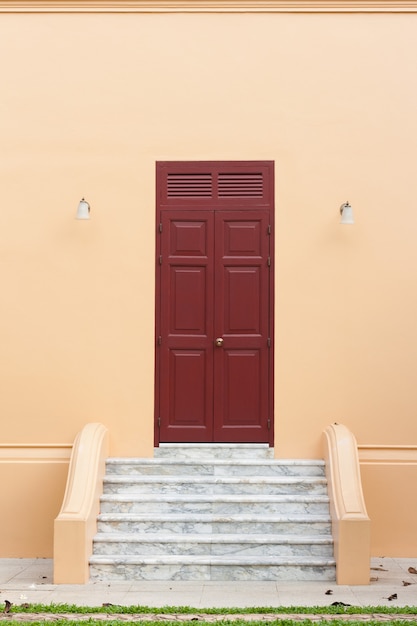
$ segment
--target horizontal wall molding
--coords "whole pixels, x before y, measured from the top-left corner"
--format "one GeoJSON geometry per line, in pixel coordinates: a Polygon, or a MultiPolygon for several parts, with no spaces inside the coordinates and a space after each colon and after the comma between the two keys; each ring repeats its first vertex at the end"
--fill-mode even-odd
{"type": "Polygon", "coordinates": [[[408,465],[417,465],[417,446],[409,445],[358,445],[358,451],[359,461],[361,465],[376,464],[387,465],[391,464],[408,465]]]}
{"type": "Polygon", "coordinates": [[[34,445],[28,444],[17,444],[0,444],[0,464],[5,463],[65,463],[69,464],[73,444],[38,444],[34,445]]]}
{"type": "Polygon", "coordinates": [[[188,13],[282,13],[408,13],[417,12],[417,0],[311,0],[170,0],[45,0],[41,1],[33,0],[0,0],[0,12],[17,13],[188,13]]]}

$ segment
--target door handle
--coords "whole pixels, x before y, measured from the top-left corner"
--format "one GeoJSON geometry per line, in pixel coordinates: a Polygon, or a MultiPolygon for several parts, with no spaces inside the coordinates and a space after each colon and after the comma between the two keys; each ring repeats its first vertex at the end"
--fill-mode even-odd
{"type": "Polygon", "coordinates": [[[220,338],[216,338],[215,343],[216,346],[218,347],[222,347],[223,343],[223,338],[219,337],[220,338]]]}

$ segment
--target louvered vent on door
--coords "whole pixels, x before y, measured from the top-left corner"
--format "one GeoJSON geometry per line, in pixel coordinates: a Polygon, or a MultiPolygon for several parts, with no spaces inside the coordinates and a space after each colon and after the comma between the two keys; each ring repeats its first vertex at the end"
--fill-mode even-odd
{"type": "Polygon", "coordinates": [[[174,162],[165,161],[157,163],[156,178],[158,201],[160,207],[185,207],[190,210],[204,208],[211,211],[220,208],[235,210],[243,208],[269,207],[273,206],[274,192],[274,165],[272,161],[180,161],[174,162]]]}
{"type": "Polygon", "coordinates": [[[261,172],[257,173],[249,173],[245,172],[239,173],[224,173],[220,172],[218,178],[218,198],[263,198],[263,176],[261,172]]]}
{"type": "Polygon", "coordinates": [[[210,173],[204,174],[206,173],[168,173],[167,180],[167,198],[208,198],[212,197],[212,176],[210,173]]]}

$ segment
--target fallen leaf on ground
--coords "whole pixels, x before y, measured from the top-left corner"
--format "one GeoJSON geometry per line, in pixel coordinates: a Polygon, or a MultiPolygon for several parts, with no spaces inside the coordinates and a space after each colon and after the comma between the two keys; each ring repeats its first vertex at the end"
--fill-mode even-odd
{"type": "Polygon", "coordinates": [[[389,601],[393,601],[391,600],[397,599],[397,594],[395,593],[393,594],[392,594],[386,599],[389,601]]]}
{"type": "Polygon", "coordinates": [[[408,572],[412,574],[417,574],[417,569],[414,569],[416,568],[410,566],[408,569],[408,572]]]}
{"type": "Polygon", "coordinates": [[[11,608],[12,604],[10,601],[6,600],[5,599],[5,604],[4,613],[9,613],[11,608]]]}
{"type": "Polygon", "coordinates": [[[371,567],[370,569],[374,571],[389,571],[381,566],[378,567],[371,567]]]}
{"type": "Polygon", "coordinates": [[[325,595],[332,595],[333,591],[330,589],[328,589],[325,593],[325,595]]]}

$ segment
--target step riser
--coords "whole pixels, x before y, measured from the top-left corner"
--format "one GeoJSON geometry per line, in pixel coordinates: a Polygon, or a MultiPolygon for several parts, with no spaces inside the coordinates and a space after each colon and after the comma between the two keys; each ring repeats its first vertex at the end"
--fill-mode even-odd
{"type": "Polygon", "coordinates": [[[232,494],[255,495],[276,495],[301,494],[327,495],[326,485],[322,482],[304,482],[275,484],[268,482],[246,482],[242,481],[235,483],[215,483],[205,482],[191,483],[184,482],[172,483],[156,482],[148,483],[140,482],[130,483],[132,482],[113,483],[107,480],[105,481],[103,490],[104,494],[167,494],[167,495],[178,494],[190,495],[197,494],[211,495],[232,494]]]}
{"type": "Polygon", "coordinates": [[[109,533],[121,532],[126,533],[156,533],[160,532],[164,533],[168,532],[177,534],[188,533],[215,534],[222,533],[273,534],[316,535],[331,535],[331,527],[330,523],[322,523],[260,522],[218,522],[214,523],[196,522],[162,522],[150,521],[146,522],[132,521],[107,521],[109,522],[98,521],[98,532],[109,533]]]}
{"type": "Polygon", "coordinates": [[[121,581],[132,580],[152,580],[159,581],[164,580],[205,581],[226,581],[252,580],[263,581],[306,581],[313,580],[335,582],[335,568],[331,566],[327,567],[323,566],[310,567],[302,564],[295,566],[259,566],[241,567],[237,565],[228,566],[198,565],[130,565],[122,564],[114,566],[110,565],[91,565],[90,570],[91,580],[121,581]]]}
{"type": "Polygon", "coordinates": [[[278,558],[289,556],[314,556],[331,558],[333,554],[333,546],[326,544],[261,544],[257,544],[211,543],[180,542],[176,543],[118,542],[105,542],[94,542],[94,555],[123,555],[127,550],[130,555],[153,556],[159,556],[168,554],[218,556],[226,555],[231,556],[274,556],[278,558]]]}
{"type": "Polygon", "coordinates": [[[280,477],[291,476],[324,478],[324,469],[322,465],[291,465],[275,462],[254,465],[238,463],[215,465],[208,463],[189,463],[185,465],[181,463],[162,463],[152,459],[147,462],[132,463],[109,461],[106,466],[106,475],[156,476],[177,476],[185,473],[189,476],[207,476],[222,477],[243,476],[280,477]]]}
{"type": "Polygon", "coordinates": [[[208,444],[192,445],[194,444],[183,444],[179,445],[162,445],[154,449],[154,454],[155,458],[193,459],[202,463],[205,459],[209,461],[213,459],[234,459],[238,460],[249,457],[252,459],[273,459],[274,455],[274,450],[266,445],[260,444],[256,445],[250,444],[239,444],[235,445],[219,444],[212,445],[208,444]]]}
{"type": "Polygon", "coordinates": [[[208,513],[216,515],[257,514],[255,515],[272,514],[282,515],[301,514],[307,514],[324,515],[328,514],[328,504],[319,502],[307,503],[287,502],[278,504],[265,502],[239,503],[185,502],[180,503],[163,501],[159,502],[155,502],[143,500],[137,502],[131,501],[117,504],[113,502],[107,502],[103,499],[101,507],[101,513],[136,513],[140,514],[151,513],[208,513]]]}

